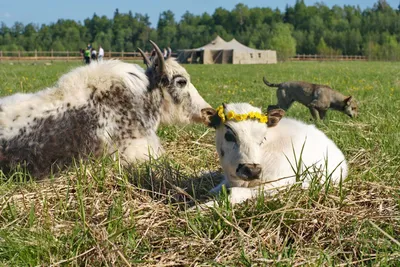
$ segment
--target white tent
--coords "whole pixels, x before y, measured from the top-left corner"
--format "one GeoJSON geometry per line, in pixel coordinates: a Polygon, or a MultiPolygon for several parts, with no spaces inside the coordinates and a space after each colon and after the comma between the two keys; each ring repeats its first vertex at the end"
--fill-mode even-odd
{"type": "Polygon", "coordinates": [[[234,39],[228,42],[224,41],[221,37],[217,36],[213,41],[206,45],[199,48],[182,50],[178,55],[178,61],[182,63],[218,64],[272,64],[277,63],[276,51],[272,50],[259,50],[248,47],[240,43],[234,39]]]}

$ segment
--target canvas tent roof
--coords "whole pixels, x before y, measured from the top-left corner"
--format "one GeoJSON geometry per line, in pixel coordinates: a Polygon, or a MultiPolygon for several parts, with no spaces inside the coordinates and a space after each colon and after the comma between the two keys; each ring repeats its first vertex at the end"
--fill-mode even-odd
{"type": "Polygon", "coordinates": [[[217,36],[214,40],[207,44],[201,47],[194,49],[186,49],[189,50],[195,51],[208,50],[234,50],[250,52],[255,51],[266,51],[264,50],[259,50],[248,47],[242,44],[235,39],[230,40],[232,41],[227,42],[224,40],[219,36],[217,36]]]}
{"type": "Polygon", "coordinates": [[[250,52],[256,50],[257,52],[257,49],[254,49],[246,46],[242,44],[235,39],[232,39],[232,40],[228,42],[230,48],[231,47],[233,49],[241,51],[245,51],[250,52]]]}
{"type": "Polygon", "coordinates": [[[218,35],[215,39],[208,44],[205,45],[199,48],[195,49],[190,49],[193,50],[206,50],[204,49],[217,50],[226,49],[228,43],[219,36],[218,35]]]}

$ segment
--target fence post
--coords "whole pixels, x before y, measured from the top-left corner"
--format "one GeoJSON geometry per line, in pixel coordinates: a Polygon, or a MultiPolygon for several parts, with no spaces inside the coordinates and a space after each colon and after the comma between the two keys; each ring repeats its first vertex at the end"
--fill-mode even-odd
{"type": "Polygon", "coordinates": [[[2,60],[3,55],[3,52],[4,51],[0,50],[0,63],[3,59],[2,60]]]}
{"type": "Polygon", "coordinates": [[[69,51],[67,51],[67,62],[69,62],[69,51]]]}
{"type": "Polygon", "coordinates": [[[111,55],[111,50],[109,50],[109,58],[113,57],[111,55]]]}
{"type": "Polygon", "coordinates": [[[51,58],[53,58],[53,48],[51,51],[51,58]]]}
{"type": "Polygon", "coordinates": [[[121,54],[121,58],[125,57],[124,56],[124,51],[122,50],[121,54]]]}
{"type": "Polygon", "coordinates": [[[35,52],[34,56],[36,61],[37,61],[37,50],[35,48],[35,52]]]}

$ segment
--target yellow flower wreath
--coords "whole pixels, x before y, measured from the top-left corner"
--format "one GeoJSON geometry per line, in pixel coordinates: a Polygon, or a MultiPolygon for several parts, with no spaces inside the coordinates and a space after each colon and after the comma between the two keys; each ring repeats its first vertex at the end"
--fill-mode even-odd
{"type": "Polygon", "coordinates": [[[238,122],[243,121],[249,119],[257,120],[261,123],[267,123],[268,121],[268,116],[265,115],[258,112],[256,112],[252,111],[246,114],[237,114],[233,111],[229,111],[225,116],[224,108],[221,104],[216,110],[218,115],[221,119],[223,123],[228,120],[233,120],[238,122]]]}

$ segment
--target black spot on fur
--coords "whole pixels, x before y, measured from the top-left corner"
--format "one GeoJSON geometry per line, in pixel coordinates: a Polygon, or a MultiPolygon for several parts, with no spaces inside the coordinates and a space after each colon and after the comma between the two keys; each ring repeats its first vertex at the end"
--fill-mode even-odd
{"type": "Polygon", "coordinates": [[[93,106],[101,108],[100,109],[99,113],[106,122],[114,122],[119,130],[119,138],[128,138],[121,131],[129,129],[133,132],[138,130],[141,135],[146,135],[160,116],[160,110],[162,98],[160,96],[160,90],[154,90],[146,92],[146,94],[138,100],[127,87],[126,89],[123,84],[113,83],[110,89],[104,92],[99,92],[91,96],[91,101],[93,106]],[[136,106],[140,104],[140,108],[136,106]]]}
{"type": "Polygon", "coordinates": [[[40,178],[48,175],[52,170],[56,171],[70,165],[73,159],[92,154],[99,154],[102,145],[96,135],[98,115],[94,110],[89,110],[82,106],[81,108],[72,110],[67,110],[64,114],[57,117],[49,116],[38,121],[30,127],[30,131],[27,135],[26,127],[20,129],[18,136],[4,142],[0,152],[6,160],[0,162],[1,169],[6,170],[10,170],[21,164],[35,177],[40,178]]]}
{"type": "Polygon", "coordinates": [[[225,154],[225,153],[223,149],[221,147],[220,153],[223,158],[225,154]]]}

